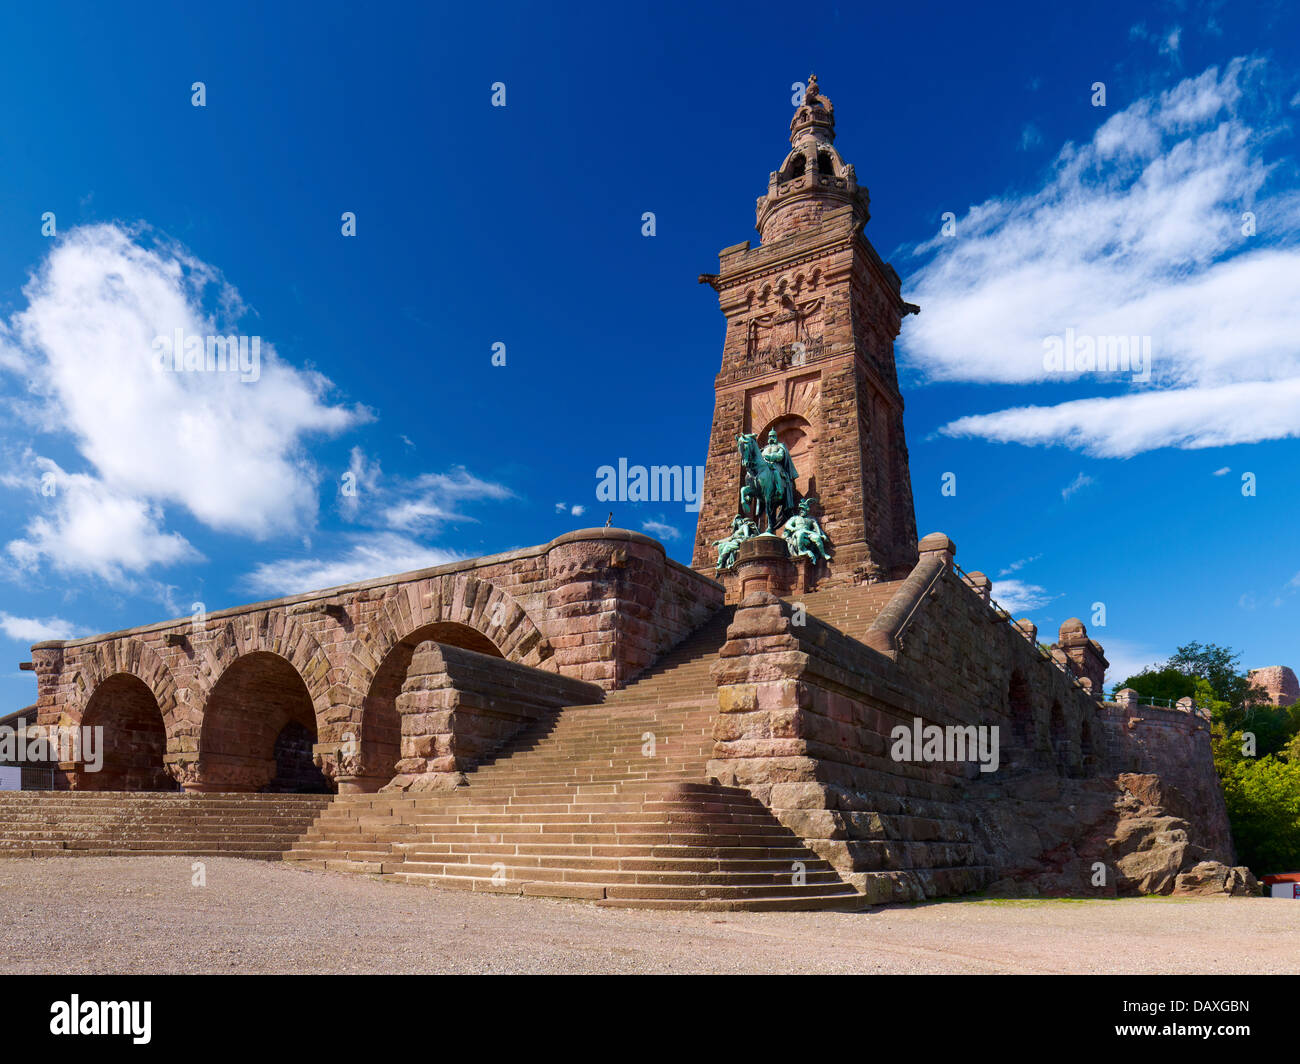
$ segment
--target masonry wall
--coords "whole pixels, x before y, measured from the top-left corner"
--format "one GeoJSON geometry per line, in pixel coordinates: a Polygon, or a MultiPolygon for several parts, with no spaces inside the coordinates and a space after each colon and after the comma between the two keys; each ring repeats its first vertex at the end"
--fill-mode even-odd
{"type": "Polygon", "coordinates": [[[1072,802],[1076,794],[1101,823],[1116,797],[1115,777],[1125,772],[1152,772],[1207,813],[1196,843],[1213,858],[1231,862],[1231,849],[1206,734],[1184,714],[1138,721],[1096,703],[1083,682],[988,602],[981,589],[942,563],[940,554],[923,554],[916,580],[903,584],[870,633],[870,647],[810,617],[801,626],[791,605],[761,591],[742,601],[714,672],[720,691],[714,755],[708,770],[723,783],[747,788],[870,898],[884,902],[974,890],[1025,864],[1045,864],[1054,845],[1079,869],[1088,867],[1073,847],[1072,802]],[[998,771],[982,774],[975,761],[896,761],[890,750],[895,727],[912,728],[914,719],[938,727],[995,726],[1000,730],[998,771]]]}
{"type": "Polygon", "coordinates": [[[1185,800],[1187,813],[1194,813],[1199,831],[1198,843],[1224,864],[1234,864],[1235,851],[1221,783],[1214,768],[1209,720],[1198,711],[1140,705],[1123,706],[1105,702],[1099,712],[1105,764],[1110,774],[1133,773],[1158,775],[1165,785],[1175,787],[1185,800]]]}
{"type": "MultiPolygon", "coordinates": [[[[741,433],[765,434],[769,426],[797,423],[807,439],[798,489],[821,500],[817,515],[834,548],[833,561],[805,574],[804,587],[898,578],[916,562],[916,531],[903,422],[903,403],[897,387],[892,348],[905,312],[896,277],[880,260],[858,228],[859,217],[849,205],[821,212],[820,208],[804,227],[780,231],[780,238],[753,249],[747,243],[723,250],[715,285],[727,320],[693,561],[694,569],[712,575],[717,555],[712,543],[728,534],[737,509],[740,478],[736,436],[741,433]],[[764,332],[764,348],[754,349],[753,322],[781,317],[791,304],[811,307],[798,335],[806,350],[798,361],[772,355],[798,337],[778,324],[764,332]]],[[[734,576],[723,573],[723,582],[733,591],[734,576]]]]}
{"type": "MultiPolygon", "coordinates": [[[[155,702],[166,732],[166,767],[188,790],[205,790],[205,713],[218,682],[236,662],[264,653],[287,661],[306,688],[316,732],[313,749],[317,764],[329,774],[342,743],[366,742],[366,728],[391,730],[391,722],[377,724],[366,703],[381,667],[397,646],[427,639],[498,655],[517,664],[613,689],[623,686],[722,606],[722,586],[667,558],[661,544],[639,533],[615,529],[592,529],[568,534],[542,546],[84,639],[38,643],[31,654],[39,688],[35,723],[44,728],[79,724],[92,696],[109,678],[124,674],[142,681],[155,702]]],[[[257,774],[226,766],[216,786],[248,789],[257,774]]],[[[59,786],[94,786],[76,765],[59,765],[59,786]]],[[[274,757],[268,749],[259,753],[261,763],[274,757]]]]}
{"type": "Polygon", "coordinates": [[[454,788],[462,781],[462,773],[482,761],[521,729],[549,715],[561,707],[599,702],[604,694],[598,686],[559,675],[546,673],[468,650],[427,641],[416,646],[395,706],[400,722],[400,759],[396,763],[397,775],[384,785],[385,790],[438,790],[454,788]]]}

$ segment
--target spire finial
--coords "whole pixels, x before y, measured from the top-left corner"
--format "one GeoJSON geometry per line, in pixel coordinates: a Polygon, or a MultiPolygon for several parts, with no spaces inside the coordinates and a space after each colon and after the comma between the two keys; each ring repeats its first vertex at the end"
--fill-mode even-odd
{"type": "Polygon", "coordinates": [[[797,108],[791,124],[791,142],[795,143],[802,134],[809,134],[815,140],[830,142],[834,140],[834,109],[831,100],[821,92],[817,77],[814,71],[809,77],[802,101],[797,108]]]}

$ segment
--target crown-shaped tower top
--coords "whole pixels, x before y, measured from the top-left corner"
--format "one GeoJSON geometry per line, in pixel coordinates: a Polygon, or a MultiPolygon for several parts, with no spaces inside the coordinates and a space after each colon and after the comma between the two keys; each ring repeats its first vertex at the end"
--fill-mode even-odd
{"type": "Polygon", "coordinates": [[[802,102],[797,109],[790,126],[790,142],[796,147],[810,139],[829,144],[834,141],[834,109],[832,101],[820,93],[816,75],[812,74],[809,79],[802,102]]]}
{"type": "Polygon", "coordinates": [[[824,213],[849,204],[863,225],[869,218],[867,189],[858,187],[854,166],[846,163],[834,145],[835,133],[834,107],[830,99],[822,93],[814,73],[810,78],[790,124],[791,150],[778,170],[770,174],[767,194],[759,198],[757,206],[757,226],[763,245],[786,238],[799,230],[820,224],[824,213]]]}

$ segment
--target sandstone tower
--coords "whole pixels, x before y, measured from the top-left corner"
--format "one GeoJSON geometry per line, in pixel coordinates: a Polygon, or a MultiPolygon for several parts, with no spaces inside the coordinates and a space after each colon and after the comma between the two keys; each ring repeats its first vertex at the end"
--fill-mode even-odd
{"type": "Polygon", "coordinates": [[[740,483],[736,435],[753,431],[763,443],[772,428],[792,454],[801,494],[819,498],[818,516],[834,547],[834,559],[806,577],[823,587],[904,577],[917,562],[917,534],[893,345],[904,316],[919,309],[901,299],[899,277],[862,234],[869,217],[868,193],[835,147],[834,106],[820,91],[814,75],[789,127],[792,147],[757,204],[758,248],[746,242],[720,251],[720,273],[700,277],[715,288],[727,323],[693,559],[694,569],[713,576],[716,554],[711,544],[729,533],[740,483]]]}

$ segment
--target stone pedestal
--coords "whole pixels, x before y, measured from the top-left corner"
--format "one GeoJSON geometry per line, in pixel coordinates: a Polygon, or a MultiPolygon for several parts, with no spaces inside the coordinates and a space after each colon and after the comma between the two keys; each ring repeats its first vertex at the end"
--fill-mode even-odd
{"type": "Polygon", "coordinates": [[[788,595],[794,590],[797,574],[795,565],[790,559],[787,545],[781,537],[769,534],[762,534],[743,542],[739,547],[735,569],[735,587],[736,601],[742,601],[749,595],[757,591],[764,591],[780,597],[788,595]]]}

